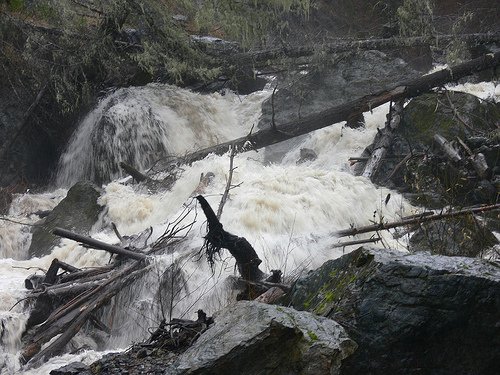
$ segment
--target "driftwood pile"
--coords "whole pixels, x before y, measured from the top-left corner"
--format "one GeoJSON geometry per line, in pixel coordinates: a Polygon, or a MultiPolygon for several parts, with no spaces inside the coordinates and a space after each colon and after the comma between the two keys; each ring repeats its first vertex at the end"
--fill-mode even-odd
{"type": "Polygon", "coordinates": [[[24,346],[21,360],[30,367],[53,356],[61,354],[65,346],[77,333],[88,322],[98,329],[109,333],[109,329],[96,316],[99,309],[110,301],[116,294],[136,280],[148,269],[147,255],[136,250],[131,243],[138,243],[144,240],[144,235],[140,235],[132,239],[126,238],[130,243],[128,248],[107,244],[88,237],[82,236],[60,228],[55,228],[54,234],[80,242],[89,247],[104,250],[117,255],[113,262],[105,266],[82,270],[55,259],[44,276],[37,276],[26,278],[25,285],[30,291],[26,298],[34,302],[23,338],[24,346]],[[50,343],[43,348],[41,347],[50,341],[50,343]],[[58,335],[57,339],[53,340],[58,335]]]}
{"type": "Polygon", "coordinates": [[[212,317],[208,317],[206,313],[201,309],[197,311],[198,319],[194,321],[185,319],[172,319],[168,324],[164,319],[160,324],[160,325],[151,335],[147,342],[139,345],[142,347],[168,350],[171,351],[179,352],[184,350],[191,346],[201,334],[207,330],[214,321],[212,317]]]}

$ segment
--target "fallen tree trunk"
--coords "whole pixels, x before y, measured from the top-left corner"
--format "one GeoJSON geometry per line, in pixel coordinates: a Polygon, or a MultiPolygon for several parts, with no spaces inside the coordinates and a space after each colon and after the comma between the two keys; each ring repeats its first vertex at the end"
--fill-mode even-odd
{"type": "Polygon", "coordinates": [[[289,48],[287,47],[268,50],[235,54],[229,57],[229,61],[234,65],[239,67],[251,64],[252,68],[260,68],[270,65],[269,61],[287,58],[309,57],[319,52],[329,54],[360,50],[379,50],[381,51],[402,48],[428,46],[444,47],[455,40],[459,40],[468,44],[476,44],[494,42],[500,42],[500,33],[475,33],[456,35],[450,34],[437,36],[433,36],[381,38],[361,40],[341,40],[324,45],[316,46],[301,46],[289,48]]]}
{"type": "Polygon", "coordinates": [[[235,259],[237,264],[238,270],[242,278],[246,280],[253,281],[261,280],[265,275],[259,268],[261,261],[256,252],[249,242],[243,237],[239,237],[224,230],[214,211],[203,196],[199,195],[196,198],[199,202],[206,216],[208,224],[208,231],[205,237],[205,243],[202,250],[205,250],[209,264],[213,266],[215,262],[215,258],[220,255],[221,248],[227,249],[235,259]]]}
{"type": "Polygon", "coordinates": [[[411,219],[404,219],[400,221],[389,223],[381,223],[360,227],[343,230],[333,233],[337,237],[342,237],[355,235],[365,233],[381,230],[386,230],[402,226],[417,224],[465,215],[490,211],[500,209],[500,204],[494,204],[496,205],[485,206],[469,209],[460,210],[456,211],[437,214],[410,218],[411,219]]]}
{"type": "Polygon", "coordinates": [[[26,298],[36,298],[35,306],[29,317],[23,339],[26,343],[23,349],[22,360],[23,364],[29,362],[28,367],[46,358],[60,354],[64,347],[88,320],[95,316],[94,312],[105,304],[122,289],[128,285],[147,269],[147,255],[104,243],[57,227],[53,233],[82,243],[90,247],[101,249],[121,256],[137,260],[131,264],[120,261],[116,261],[111,265],[89,270],[80,270],[67,264],[54,259],[45,277],[45,281],[53,285],[44,285],[33,290],[26,298]],[[68,275],[56,275],[60,268],[66,271],[74,271],[68,275]],[[61,334],[57,339],[53,340],[58,334],[61,334]],[[50,341],[47,347],[41,348],[50,341]],[[34,325],[39,325],[31,330],[34,325]]]}
{"type": "Polygon", "coordinates": [[[393,105],[389,113],[386,125],[381,131],[381,135],[372,150],[370,157],[366,163],[362,176],[363,176],[372,180],[379,168],[382,161],[391,145],[396,130],[400,123],[403,110],[403,101],[399,101],[393,105]]]}
{"type": "Polygon", "coordinates": [[[372,238],[368,239],[358,240],[343,242],[335,244],[331,247],[335,248],[344,247],[355,245],[370,243],[375,243],[381,240],[380,236],[375,238],[372,238]]]}
{"type": "Polygon", "coordinates": [[[117,246],[111,245],[95,239],[86,236],[80,235],[64,229],[60,228],[56,228],[51,232],[55,235],[74,240],[87,246],[93,248],[107,251],[111,253],[121,255],[130,258],[138,260],[146,259],[147,255],[131,251],[117,246]]]}
{"type": "Polygon", "coordinates": [[[188,155],[183,158],[184,162],[188,164],[201,159],[212,153],[219,155],[226,153],[233,146],[239,152],[254,150],[284,141],[331,125],[346,120],[355,113],[367,112],[389,101],[396,101],[417,96],[439,86],[456,81],[463,77],[500,65],[500,52],[493,54],[487,54],[480,57],[446,69],[398,84],[391,88],[349,102],[326,110],[316,114],[308,116],[274,127],[267,128],[240,138],[207,148],[188,155]]]}
{"type": "Polygon", "coordinates": [[[120,162],[120,167],[127,173],[137,182],[141,182],[151,180],[148,176],[142,173],[130,165],[125,163],[126,162],[120,162]]]}

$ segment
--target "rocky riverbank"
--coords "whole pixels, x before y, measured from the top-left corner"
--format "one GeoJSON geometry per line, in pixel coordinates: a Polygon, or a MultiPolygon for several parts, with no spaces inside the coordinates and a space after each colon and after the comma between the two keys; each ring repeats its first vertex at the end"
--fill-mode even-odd
{"type": "Polygon", "coordinates": [[[448,257],[422,253],[414,255],[383,249],[363,247],[338,259],[329,261],[319,268],[300,278],[293,286],[291,291],[275,306],[252,301],[239,301],[214,314],[215,322],[184,352],[148,348],[147,344],[134,346],[126,352],[108,355],[90,366],[73,365],[51,372],[52,375],[73,374],[74,368],[89,374],[240,374],[244,375],[269,374],[385,374],[389,373],[422,374],[473,374],[482,375],[495,374],[499,358],[500,330],[497,323],[500,317],[500,265],[496,262],[460,257],[448,257]]]}

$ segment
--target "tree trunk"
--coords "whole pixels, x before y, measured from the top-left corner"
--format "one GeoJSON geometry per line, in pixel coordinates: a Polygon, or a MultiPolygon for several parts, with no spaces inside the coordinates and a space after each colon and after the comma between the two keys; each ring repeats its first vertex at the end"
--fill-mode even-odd
{"type": "Polygon", "coordinates": [[[480,57],[446,69],[398,84],[391,88],[352,101],[303,118],[270,128],[261,130],[255,133],[192,153],[183,158],[186,164],[202,159],[211,153],[221,155],[227,152],[231,147],[235,147],[239,152],[253,150],[281,142],[331,125],[346,120],[355,113],[362,113],[373,109],[389,101],[397,101],[418,96],[436,87],[452,82],[456,82],[461,78],[483,70],[496,67],[500,64],[500,52],[493,54],[487,54],[480,57]]]}
{"type": "Polygon", "coordinates": [[[128,164],[124,162],[120,162],[120,167],[127,173],[131,176],[132,176],[135,181],[138,182],[146,181],[151,180],[148,176],[142,173],[133,167],[128,164]]]}
{"type": "Polygon", "coordinates": [[[132,259],[141,260],[147,257],[145,254],[135,252],[116,246],[112,245],[96,240],[92,238],[77,234],[67,230],[60,228],[56,228],[51,232],[55,235],[70,239],[84,244],[89,246],[89,247],[101,250],[104,250],[114,254],[118,254],[132,259]]]}
{"type": "Polygon", "coordinates": [[[109,277],[103,280],[97,285],[83,292],[54,311],[51,314],[43,324],[37,327],[35,332],[29,336],[31,336],[27,344],[23,350],[23,363],[30,361],[29,367],[35,365],[39,361],[61,353],[62,349],[92,315],[98,309],[106,303],[122,289],[128,285],[139,276],[139,274],[146,269],[144,261],[138,260],[137,261],[118,270],[113,271],[109,277]],[[63,334],[41,351],[42,345],[46,343],[61,332],[63,334]]]}
{"type": "Polygon", "coordinates": [[[198,195],[196,198],[199,202],[204,212],[208,222],[208,232],[206,236],[204,245],[209,263],[213,265],[215,261],[215,257],[218,256],[221,248],[227,249],[235,259],[237,264],[240,275],[243,279],[252,281],[261,280],[265,275],[259,268],[261,261],[256,252],[249,242],[243,237],[236,236],[224,230],[222,225],[211,207],[202,195],[198,195]]]}
{"type": "Polygon", "coordinates": [[[372,153],[365,166],[363,176],[372,180],[376,174],[385,155],[392,142],[396,130],[400,123],[403,110],[403,101],[399,101],[393,105],[389,113],[389,116],[385,127],[381,130],[382,135],[381,136],[373,148],[372,153]]]}
{"type": "Polygon", "coordinates": [[[319,52],[330,54],[360,50],[388,50],[402,48],[425,46],[431,46],[444,47],[454,40],[458,40],[470,44],[475,44],[495,42],[500,42],[500,33],[478,33],[474,34],[450,35],[433,36],[381,38],[362,40],[340,40],[326,45],[316,46],[301,46],[289,48],[280,48],[268,50],[235,54],[229,57],[231,64],[238,67],[250,65],[254,68],[261,68],[270,65],[270,61],[288,58],[310,57],[319,52]]]}
{"type": "Polygon", "coordinates": [[[333,234],[338,237],[342,237],[377,231],[382,230],[386,230],[398,227],[417,224],[465,215],[490,211],[500,209],[500,204],[494,204],[496,205],[484,206],[475,208],[430,215],[426,215],[422,214],[421,216],[413,217],[390,223],[382,223],[365,226],[356,228],[352,228],[339,231],[333,234]]]}

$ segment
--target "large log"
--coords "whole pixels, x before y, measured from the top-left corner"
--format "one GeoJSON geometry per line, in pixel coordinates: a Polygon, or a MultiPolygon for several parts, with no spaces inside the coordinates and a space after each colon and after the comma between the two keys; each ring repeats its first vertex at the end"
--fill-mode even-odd
{"type": "Polygon", "coordinates": [[[148,176],[142,173],[130,165],[122,161],[121,163],[120,161],[120,167],[134,179],[138,182],[141,182],[151,180],[148,176]]]}
{"type": "Polygon", "coordinates": [[[462,159],[459,153],[458,152],[448,140],[439,134],[435,133],[433,138],[434,140],[440,147],[446,155],[448,159],[449,159],[453,162],[457,163],[461,161],[462,159]]]}
{"type": "Polygon", "coordinates": [[[239,68],[242,66],[250,65],[254,68],[260,68],[271,65],[273,60],[277,60],[291,58],[309,57],[319,52],[329,54],[361,50],[387,50],[412,47],[432,46],[439,47],[445,47],[451,42],[455,40],[459,40],[468,44],[477,44],[495,42],[500,42],[500,33],[479,33],[455,35],[451,34],[436,36],[430,36],[379,38],[360,40],[340,40],[325,45],[315,46],[314,45],[277,48],[268,50],[240,53],[230,56],[228,61],[239,68]]]}
{"type": "Polygon", "coordinates": [[[103,250],[107,251],[111,253],[120,255],[137,260],[141,260],[147,257],[145,254],[135,252],[116,246],[108,244],[103,242],[86,236],[80,235],[64,229],[60,228],[56,228],[51,232],[55,235],[70,239],[86,245],[92,248],[103,250]]]}
{"type": "Polygon", "coordinates": [[[459,79],[477,72],[496,67],[500,64],[500,52],[493,54],[488,54],[461,64],[397,84],[390,88],[363,97],[309,116],[274,127],[270,127],[237,139],[223,143],[190,154],[182,158],[186,164],[202,159],[211,153],[222,155],[233,147],[239,152],[257,149],[281,142],[331,125],[346,120],[355,113],[360,113],[368,111],[385,103],[391,101],[395,102],[403,99],[415,97],[447,83],[459,81],[459,79]]]}

